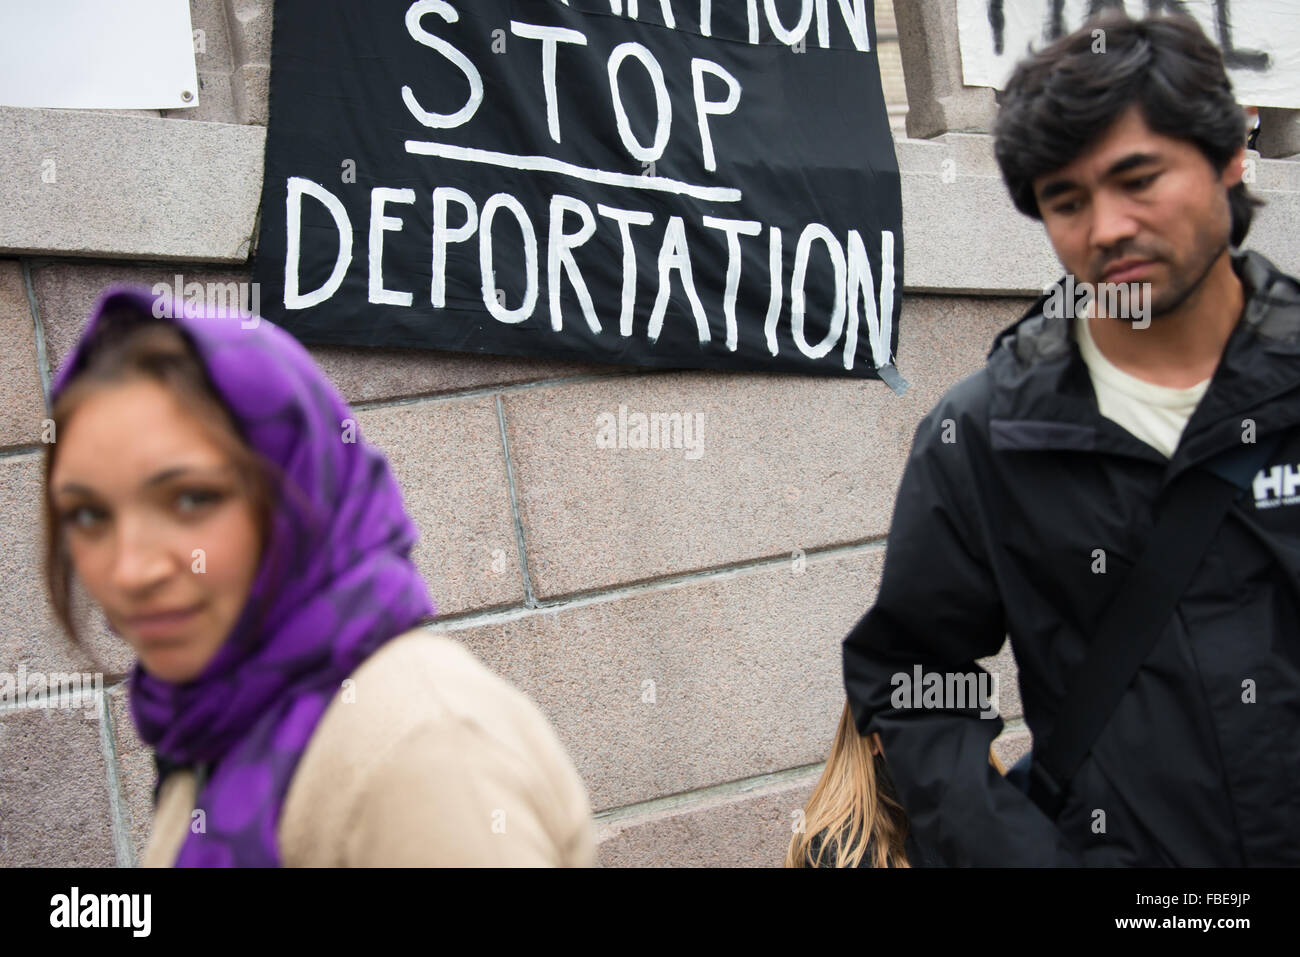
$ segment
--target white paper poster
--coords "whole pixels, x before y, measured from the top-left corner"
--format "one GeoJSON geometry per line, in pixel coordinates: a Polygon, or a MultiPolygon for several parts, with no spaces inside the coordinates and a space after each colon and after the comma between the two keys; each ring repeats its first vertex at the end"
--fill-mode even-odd
{"type": "Polygon", "coordinates": [[[1181,8],[1197,20],[1205,34],[1223,51],[1237,101],[1244,106],[1300,108],[1300,0],[1187,0],[1177,3],[1161,0],[958,0],[959,39],[965,85],[1002,88],[1016,63],[1030,51],[1044,48],[1054,37],[1070,33],[1084,23],[1095,8],[1122,7],[1133,19],[1181,8]]]}
{"type": "Polygon", "coordinates": [[[195,40],[191,30],[189,5],[185,0],[0,0],[0,106],[93,109],[178,109],[198,106],[195,40]]]}

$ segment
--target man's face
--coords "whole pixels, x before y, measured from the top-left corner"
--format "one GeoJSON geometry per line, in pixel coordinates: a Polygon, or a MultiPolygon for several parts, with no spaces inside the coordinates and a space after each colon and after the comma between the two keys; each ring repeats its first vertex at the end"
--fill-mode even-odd
{"type": "Polygon", "coordinates": [[[1217,175],[1209,161],[1194,144],[1150,130],[1136,105],[1124,113],[1094,144],[1067,166],[1035,179],[1033,187],[1048,235],[1063,266],[1081,283],[1150,283],[1150,316],[1157,317],[1178,307],[1193,293],[1229,243],[1231,216],[1226,190],[1241,180],[1244,146],[1217,175]]]}

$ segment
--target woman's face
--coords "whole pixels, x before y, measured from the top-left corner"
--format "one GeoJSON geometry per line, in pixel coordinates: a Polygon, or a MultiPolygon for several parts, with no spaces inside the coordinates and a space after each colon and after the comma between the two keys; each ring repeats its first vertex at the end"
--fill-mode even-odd
{"type": "Polygon", "coordinates": [[[52,503],[76,574],[115,630],[134,648],[145,671],[162,680],[181,684],[198,676],[224,643],[245,604],[258,564],[258,533],[254,508],[226,453],[211,440],[199,420],[187,413],[172,393],[153,381],[139,380],[98,389],[82,401],[56,438],[59,448],[51,478],[52,503]]]}

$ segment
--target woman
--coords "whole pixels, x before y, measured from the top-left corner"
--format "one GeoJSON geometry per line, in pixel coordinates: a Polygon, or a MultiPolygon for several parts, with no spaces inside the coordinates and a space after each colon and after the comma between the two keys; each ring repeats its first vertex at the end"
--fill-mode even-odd
{"type": "Polygon", "coordinates": [[[146,288],[114,287],[105,292],[50,390],[54,437],[46,456],[47,574],[56,615],[76,641],[69,591],[74,576],[138,657],[130,678],[132,716],[141,738],[157,752],[156,816],[143,863],[166,866],[593,864],[594,850],[589,803],[581,781],[550,726],[535,707],[455,642],[420,630],[436,609],[408,555],[417,535],[383,455],[360,437],[351,410],[296,340],[271,324],[175,304],[164,320],[146,288]]]}
{"type": "MultiPolygon", "coordinates": [[[[785,867],[896,867],[943,866],[938,857],[920,845],[912,833],[890,777],[878,736],[863,737],[858,732],[846,701],[825,768],[804,810],[803,827],[794,834],[787,851],[785,867]]],[[[1006,771],[991,749],[989,761],[1001,774],[1006,771]]]]}

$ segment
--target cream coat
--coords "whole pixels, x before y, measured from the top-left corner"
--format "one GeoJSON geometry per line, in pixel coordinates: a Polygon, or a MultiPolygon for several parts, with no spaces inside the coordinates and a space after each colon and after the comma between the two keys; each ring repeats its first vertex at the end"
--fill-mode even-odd
{"type": "MultiPolygon", "coordinates": [[[[594,834],[588,797],[581,779],[547,719],[526,696],[486,668],[458,641],[415,629],[388,642],[360,666],[327,708],[292,778],[277,830],[285,866],[594,866],[594,834]]],[[[143,866],[171,866],[190,827],[199,826],[202,816],[195,814],[195,774],[179,770],[163,783],[143,866]]]]}

